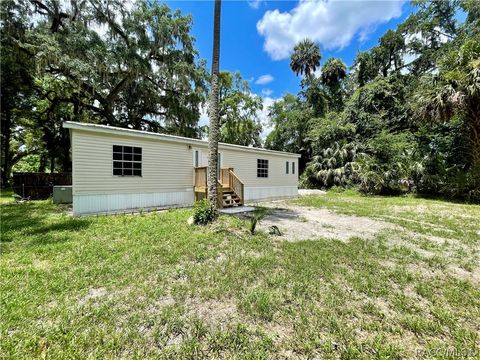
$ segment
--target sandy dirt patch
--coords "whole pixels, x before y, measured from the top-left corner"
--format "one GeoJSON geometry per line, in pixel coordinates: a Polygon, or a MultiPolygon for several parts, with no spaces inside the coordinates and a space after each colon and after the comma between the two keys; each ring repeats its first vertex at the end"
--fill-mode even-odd
{"type": "Polygon", "coordinates": [[[299,195],[302,196],[319,195],[326,195],[326,191],[315,189],[299,189],[298,192],[299,195]]]}
{"type": "MultiPolygon", "coordinates": [[[[283,203],[275,202],[268,214],[259,224],[259,229],[268,232],[272,226],[277,226],[282,235],[278,236],[278,238],[290,241],[296,241],[314,239],[321,237],[328,238],[334,238],[343,241],[347,241],[353,237],[372,238],[381,230],[394,228],[395,225],[383,221],[362,217],[338,214],[326,209],[316,208],[310,208],[283,203]]],[[[269,204],[261,204],[269,208],[269,204]]]]}

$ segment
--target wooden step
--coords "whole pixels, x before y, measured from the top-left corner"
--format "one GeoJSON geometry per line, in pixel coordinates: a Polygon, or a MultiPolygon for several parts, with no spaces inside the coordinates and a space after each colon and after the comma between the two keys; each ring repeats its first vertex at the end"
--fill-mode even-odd
{"type": "Polygon", "coordinates": [[[237,207],[241,205],[238,203],[223,203],[222,206],[224,208],[237,207]]]}
{"type": "Polygon", "coordinates": [[[223,203],[224,207],[227,206],[239,206],[237,205],[241,202],[239,197],[234,197],[230,198],[225,198],[223,199],[223,203]]]}
{"type": "Polygon", "coordinates": [[[240,198],[236,197],[234,198],[225,198],[224,197],[223,202],[240,202],[240,198]]]}
{"type": "Polygon", "coordinates": [[[223,187],[225,188],[222,188],[222,206],[223,208],[236,207],[241,205],[241,200],[239,196],[235,193],[233,189],[227,187],[223,187]]]}

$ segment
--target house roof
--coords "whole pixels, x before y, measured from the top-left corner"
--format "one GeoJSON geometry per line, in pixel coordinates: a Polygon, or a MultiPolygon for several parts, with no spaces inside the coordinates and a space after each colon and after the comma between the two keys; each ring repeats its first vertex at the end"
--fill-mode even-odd
{"type": "MultiPolygon", "coordinates": [[[[188,144],[195,144],[203,146],[208,146],[208,141],[172,135],[156,133],[145,131],[102,125],[67,121],[63,123],[63,127],[69,129],[88,131],[107,134],[129,136],[156,139],[160,139],[165,141],[188,144]]],[[[249,151],[251,152],[266,153],[281,155],[285,155],[299,158],[299,154],[259,148],[245,146],[225,143],[219,143],[219,148],[223,148],[249,151]]]]}

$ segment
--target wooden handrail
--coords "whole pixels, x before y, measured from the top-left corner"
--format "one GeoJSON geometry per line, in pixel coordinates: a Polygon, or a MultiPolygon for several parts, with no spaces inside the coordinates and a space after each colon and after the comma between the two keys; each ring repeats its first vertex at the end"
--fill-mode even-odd
{"type": "Polygon", "coordinates": [[[229,185],[232,190],[239,196],[241,204],[242,206],[244,203],[244,184],[236,174],[235,174],[233,170],[229,170],[229,179],[230,183],[229,185]]]}
{"type": "Polygon", "coordinates": [[[231,175],[232,176],[238,180],[238,182],[240,182],[243,186],[244,184],[244,183],[232,169],[230,173],[231,175]]]}

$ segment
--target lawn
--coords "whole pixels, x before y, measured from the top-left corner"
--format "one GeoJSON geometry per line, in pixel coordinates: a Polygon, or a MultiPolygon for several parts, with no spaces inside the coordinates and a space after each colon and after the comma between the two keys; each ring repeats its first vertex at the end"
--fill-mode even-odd
{"type": "Polygon", "coordinates": [[[245,221],[223,215],[215,225],[201,227],[187,225],[192,210],[186,209],[144,214],[72,218],[65,207],[42,201],[15,204],[8,192],[1,197],[0,314],[0,358],[114,358],[177,357],[296,358],[439,358],[478,357],[480,346],[480,206],[408,197],[364,197],[352,192],[329,193],[325,196],[307,197],[290,201],[297,206],[328,209],[334,213],[367,217],[391,223],[392,227],[383,229],[372,238],[353,237],[345,242],[331,237],[301,241],[285,241],[262,232],[250,236],[245,221]]]}

